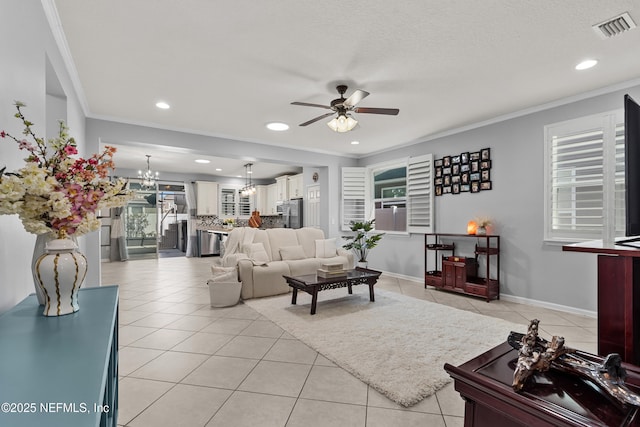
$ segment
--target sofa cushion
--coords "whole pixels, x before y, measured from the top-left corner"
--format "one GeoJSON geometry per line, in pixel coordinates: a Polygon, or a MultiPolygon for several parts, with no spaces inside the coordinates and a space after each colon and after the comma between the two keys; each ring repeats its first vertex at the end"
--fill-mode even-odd
{"type": "Polygon", "coordinates": [[[280,248],[280,255],[283,260],[300,260],[306,258],[302,245],[295,245],[293,246],[285,246],[280,248]]]}
{"type": "Polygon", "coordinates": [[[294,229],[297,236],[298,244],[303,246],[305,254],[307,258],[311,258],[316,257],[316,250],[315,241],[320,240],[325,238],[324,233],[321,229],[309,227],[305,227],[298,229],[294,229]]]}
{"type": "Polygon", "coordinates": [[[243,252],[247,254],[252,261],[253,261],[254,265],[258,265],[265,264],[269,262],[269,257],[264,247],[263,243],[253,243],[249,244],[245,244],[243,248],[243,252]]]}
{"type": "Polygon", "coordinates": [[[291,275],[289,265],[284,261],[272,261],[265,265],[253,267],[252,271],[253,279],[253,288],[251,297],[255,298],[281,294],[289,292],[289,287],[284,278],[283,275],[291,275]]]}
{"type": "Polygon", "coordinates": [[[288,246],[296,246],[300,244],[298,241],[296,233],[294,229],[282,228],[265,229],[266,234],[267,234],[271,250],[271,261],[278,261],[282,260],[280,253],[280,248],[288,246]]]}
{"type": "Polygon", "coordinates": [[[315,274],[320,266],[324,261],[318,258],[307,258],[303,259],[285,261],[288,265],[292,276],[297,276],[315,274]]]}
{"type": "Polygon", "coordinates": [[[330,239],[325,239],[315,240],[315,256],[318,258],[327,258],[336,256],[336,241],[335,237],[330,239]]]}

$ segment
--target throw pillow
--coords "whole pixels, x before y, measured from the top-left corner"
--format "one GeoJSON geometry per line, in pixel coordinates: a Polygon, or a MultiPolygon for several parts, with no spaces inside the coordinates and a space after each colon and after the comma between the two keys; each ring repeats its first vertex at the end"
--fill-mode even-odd
{"type": "Polygon", "coordinates": [[[336,238],[331,238],[329,239],[315,240],[316,256],[318,258],[326,258],[335,257],[337,252],[336,247],[336,238]]]}
{"type": "Polygon", "coordinates": [[[285,246],[280,248],[280,253],[282,260],[298,260],[306,258],[303,247],[299,245],[295,246],[285,246]]]}
{"type": "Polygon", "coordinates": [[[243,252],[247,254],[252,261],[253,261],[254,265],[260,265],[265,264],[269,262],[269,258],[267,253],[262,243],[252,243],[243,246],[243,252]]]}
{"type": "Polygon", "coordinates": [[[212,265],[211,269],[213,276],[210,282],[238,282],[237,267],[224,267],[216,265],[212,265]]]}

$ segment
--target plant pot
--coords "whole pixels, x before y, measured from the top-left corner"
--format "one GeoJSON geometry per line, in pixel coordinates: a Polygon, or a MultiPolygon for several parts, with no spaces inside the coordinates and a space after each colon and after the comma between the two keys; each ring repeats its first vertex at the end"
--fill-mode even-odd
{"type": "Polygon", "coordinates": [[[357,267],[362,268],[368,268],[368,261],[358,261],[356,264],[357,267]]]}

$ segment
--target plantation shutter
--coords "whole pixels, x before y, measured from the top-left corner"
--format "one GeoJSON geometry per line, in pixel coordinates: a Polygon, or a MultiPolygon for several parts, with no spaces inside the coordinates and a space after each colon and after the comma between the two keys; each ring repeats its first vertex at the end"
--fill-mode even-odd
{"type": "Polygon", "coordinates": [[[350,230],[350,222],[362,222],[366,220],[366,213],[370,204],[369,187],[367,180],[367,169],[362,167],[342,167],[342,181],[341,185],[342,191],[342,199],[341,220],[342,230],[346,231],[350,230]]]}
{"type": "Polygon", "coordinates": [[[558,240],[604,239],[609,234],[619,235],[624,232],[624,130],[621,118],[614,113],[603,115],[591,116],[546,127],[547,160],[545,165],[547,170],[545,220],[545,239],[558,240]]]}
{"type": "Polygon", "coordinates": [[[407,173],[407,200],[408,206],[407,231],[411,233],[427,233],[432,231],[433,227],[433,188],[432,169],[433,155],[429,154],[421,156],[409,158],[407,173]]]}

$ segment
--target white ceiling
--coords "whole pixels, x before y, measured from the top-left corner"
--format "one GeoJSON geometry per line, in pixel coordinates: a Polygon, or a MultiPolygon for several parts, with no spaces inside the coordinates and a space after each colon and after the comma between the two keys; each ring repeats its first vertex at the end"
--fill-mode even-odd
{"type": "MultiPolygon", "coordinates": [[[[591,26],[626,12],[640,25],[640,0],[546,0],[539,2],[504,0],[389,1],[325,0],[180,0],[53,0],[79,79],[78,84],[85,101],[88,116],[144,124],[236,139],[355,156],[359,156],[427,139],[435,135],[615,85],[623,85],[640,78],[640,28],[608,39],[600,39],[591,26]],[[371,93],[359,106],[401,109],[398,116],[356,114],[361,125],[352,132],[337,135],[326,126],[327,118],[303,128],[297,125],[328,111],[324,109],[291,105],[292,100],[326,105],[337,96],[336,84],[348,84],[347,96],[357,88],[371,93]],[[596,67],[579,73],[573,67],[586,57],[600,60],[596,67]],[[264,127],[269,121],[283,121],[292,127],[286,132],[271,132],[264,127]],[[158,110],[154,104],[161,99],[172,105],[169,110],[158,110]]],[[[135,165],[129,165],[129,156],[117,155],[118,166],[139,169],[145,158],[135,157],[135,165]]],[[[172,163],[183,162],[177,152],[172,163]]]]}

